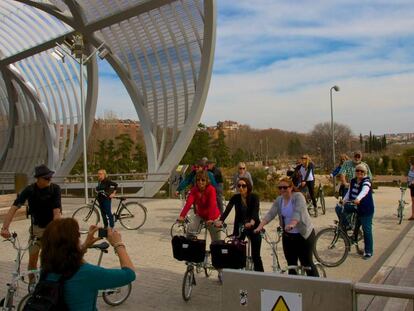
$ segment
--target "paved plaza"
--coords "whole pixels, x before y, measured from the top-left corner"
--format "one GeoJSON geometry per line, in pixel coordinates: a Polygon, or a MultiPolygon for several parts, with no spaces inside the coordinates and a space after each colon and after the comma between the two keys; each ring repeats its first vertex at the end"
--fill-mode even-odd
{"type": "MultiPolygon", "coordinates": [[[[188,304],[181,299],[181,284],[186,264],[173,259],[170,241],[170,227],[178,215],[182,205],[182,201],[171,199],[141,200],[148,207],[148,217],[144,227],[137,231],[127,231],[119,225],[117,227],[121,233],[137,269],[137,278],[133,285],[132,293],[127,301],[115,309],[122,310],[221,310],[221,288],[215,272],[209,279],[202,274],[197,275],[197,285],[188,304]]],[[[414,286],[413,260],[414,256],[414,234],[413,223],[406,220],[400,225],[397,224],[396,210],[399,193],[398,188],[381,187],[375,191],[376,212],[374,219],[374,257],[367,261],[360,258],[353,249],[345,262],[337,268],[327,268],[328,278],[408,286],[414,286]]],[[[4,296],[6,282],[10,279],[15,253],[9,242],[1,242],[0,276],[1,280],[0,297],[4,296]]],[[[375,299],[368,310],[403,310],[412,305],[406,301],[375,299]]],[[[312,219],[317,230],[332,224],[335,217],[334,209],[335,198],[327,198],[327,214],[312,219]]],[[[74,210],[82,204],[82,199],[63,199],[64,216],[71,216],[74,210]]],[[[15,231],[22,237],[27,237],[28,220],[21,220],[13,223],[11,229],[15,231]]],[[[265,270],[271,271],[271,256],[269,247],[263,242],[262,254],[265,270]]],[[[111,249],[108,255],[104,255],[103,265],[107,267],[118,267],[118,260],[111,249]]],[[[97,261],[98,252],[89,250],[85,258],[92,263],[97,261]]],[[[111,310],[114,308],[105,305],[99,297],[99,310],[111,310]]],[[[271,203],[261,202],[262,215],[267,211],[271,203]]],[[[274,221],[266,227],[272,231],[279,222],[274,221]]],[[[367,305],[372,299],[365,297],[360,303],[367,305]]],[[[22,287],[19,294],[24,294],[26,289],[22,287]]],[[[279,246],[280,259],[284,258],[279,246]]],[[[233,214],[227,219],[232,222],[233,214]]],[[[27,255],[23,260],[27,263],[27,255]]],[[[407,194],[406,201],[410,199],[407,194]]]]}

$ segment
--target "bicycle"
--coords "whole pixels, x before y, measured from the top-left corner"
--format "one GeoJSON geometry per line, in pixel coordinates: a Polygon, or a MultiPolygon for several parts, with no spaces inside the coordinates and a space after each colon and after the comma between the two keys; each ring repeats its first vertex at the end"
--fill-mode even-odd
{"type": "Polygon", "coordinates": [[[406,187],[403,187],[400,185],[401,196],[399,202],[398,200],[397,215],[398,219],[398,223],[401,224],[403,219],[405,205],[406,205],[410,204],[406,202],[404,198],[405,197],[405,193],[407,189],[406,187]]]}
{"type": "MultiPolygon", "coordinates": [[[[119,203],[115,213],[113,214],[115,223],[118,219],[125,229],[132,230],[137,230],[143,226],[147,217],[147,208],[142,204],[138,202],[124,202],[128,199],[133,197],[116,196],[113,198],[119,200],[119,203]]],[[[100,221],[98,196],[101,195],[107,196],[103,191],[99,191],[91,202],[91,203],[79,208],[73,213],[72,217],[78,221],[81,233],[87,233],[89,229],[90,225],[97,225],[100,221]]]]}
{"type": "MultiPolygon", "coordinates": [[[[272,271],[275,273],[285,273],[291,270],[295,270],[298,275],[306,275],[306,272],[310,270],[310,267],[306,267],[299,265],[289,265],[282,269],[279,259],[277,251],[277,245],[280,241],[283,233],[283,229],[281,227],[277,227],[276,233],[277,233],[277,240],[272,240],[269,235],[265,230],[262,230],[261,234],[266,243],[270,246],[271,250],[272,260],[272,271]]],[[[319,275],[319,277],[326,278],[326,272],[323,266],[320,262],[314,262],[319,275]]]]}
{"type": "MultiPolygon", "coordinates": [[[[346,259],[351,249],[351,246],[355,245],[356,250],[359,255],[363,254],[364,247],[358,244],[363,242],[362,237],[363,237],[362,232],[357,223],[357,217],[356,212],[349,215],[350,221],[350,226],[346,227],[344,223],[344,217],[340,217],[340,220],[335,220],[334,225],[321,230],[316,234],[314,250],[314,254],[317,260],[325,266],[330,267],[336,267],[343,263],[346,259]]],[[[355,206],[355,204],[347,203],[349,204],[355,206]]]]}
{"type": "MultiPolygon", "coordinates": [[[[28,284],[28,289],[30,293],[33,290],[35,285],[39,279],[40,275],[40,270],[36,269],[23,272],[21,270],[21,262],[24,255],[28,248],[34,244],[36,240],[31,238],[26,246],[22,247],[16,233],[14,231],[9,238],[4,241],[9,241],[17,252],[15,263],[15,268],[12,274],[12,278],[11,282],[6,284],[7,290],[5,298],[1,301],[0,305],[2,311],[22,310],[24,304],[19,303],[17,308],[15,310],[14,299],[17,294],[19,286],[19,282],[21,281],[28,284]],[[34,282],[29,282],[32,275],[34,282]],[[29,278],[26,280],[26,276],[29,278]]],[[[27,296],[31,294],[25,295],[27,296]]]]}
{"type": "MultiPolygon", "coordinates": [[[[205,277],[209,277],[215,269],[211,262],[211,255],[210,250],[205,249],[204,259],[200,262],[186,261],[186,270],[184,274],[182,285],[182,297],[185,302],[189,301],[192,293],[193,287],[197,285],[195,277],[195,272],[199,273],[204,270],[205,277]]],[[[191,236],[195,237],[199,234],[204,230],[204,241],[208,240],[207,239],[208,226],[205,222],[201,222],[198,228],[195,232],[189,232],[188,229],[189,219],[186,217],[183,222],[176,221],[172,226],[170,230],[171,237],[178,236],[191,236]]],[[[219,270],[219,281],[221,281],[221,276],[219,270]]],[[[190,246],[187,243],[186,247],[190,246]]]]}
{"type": "MultiPolygon", "coordinates": [[[[130,295],[132,288],[132,284],[130,283],[121,287],[102,290],[100,290],[98,295],[102,297],[105,303],[111,306],[117,306],[125,302],[130,295]]],[[[100,250],[100,254],[98,260],[97,266],[100,266],[102,261],[103,255],[104,253],[108,253],[109,243],[105,242],[93,245],[88,248],[90,249],[96,249],[100,250]]],[[[17,311],[22,311],[25,305],[26,301],[31,297],[31,292],[22,298],[18,306],[17,311]]]]}

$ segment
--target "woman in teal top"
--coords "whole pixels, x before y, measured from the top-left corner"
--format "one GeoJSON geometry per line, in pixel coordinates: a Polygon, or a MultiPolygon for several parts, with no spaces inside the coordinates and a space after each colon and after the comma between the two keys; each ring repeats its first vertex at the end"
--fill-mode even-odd
{"type": "Polygon", "coordinates": [[[89,246],[93,245],[99,238],[94,236],[98,229],[96,226],[91,226],[85,242],[81,245],[78,222],[71,218],[63,218],[52,221],[47,227],[42,238],[41,268],[47,275],[48,279],[58,279],[62,274],[66,279],[64,287],[64,297],[69,310],[84,311],[96,310],[96,303],[98,290],[123,286],[128,284],[135,280],[135,276],[134,267],[127,253],[125,245],[122,242],[121,235],[116,231],[109,228],[107,240],[114,248],[119,258],[121,269],[109,269],[86,263],[83,258],[84,254],[89,246]]]}

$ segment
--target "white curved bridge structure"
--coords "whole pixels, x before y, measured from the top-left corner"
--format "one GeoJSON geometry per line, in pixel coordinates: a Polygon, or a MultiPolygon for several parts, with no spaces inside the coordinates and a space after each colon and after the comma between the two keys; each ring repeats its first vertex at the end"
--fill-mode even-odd
{"type": "Polygon", "coordinates": [[[178,164],[189,144],[202,114],[211,77],[215,40],[216,19],[215,0],[0,0],[0,171],[32,173],[35,165],[45,163],[60,175],[67,175],[82,153],[82,126],[89,136],[96,111],[99,82],[99,70],[97,61],[94,57],[83,68],[84,94],[80,94],[80,65],[68,56],[63,63],[58,61],[51,55],[57,45],[80,33],[86,42],[86,54],[91,53],[103,43],[107,54],[105,58],[118,75],[132,100],[144,134],[148,163],[148,172],[152,179],[140,191],[140,195],[151,196],[163,185],[172,169],[178,164]],[[82,124],[81,95],[85,104],[85,124],[82,124]]]}

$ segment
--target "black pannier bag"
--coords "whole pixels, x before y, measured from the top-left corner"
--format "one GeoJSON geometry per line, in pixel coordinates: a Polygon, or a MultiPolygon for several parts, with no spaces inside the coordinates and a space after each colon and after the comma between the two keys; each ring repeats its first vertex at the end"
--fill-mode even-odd
{"type": "Polygon", "coordinates": [[[212,265],[217,269],[227,268],[234,269],[241,269],[245,267],[246,263],[246,242],[236,239],[232,240],[226,241],[223,240],[213,241],[210,246],[211,255],[212,259],[212,265]]]}
{"type": "Polygon", "coordinates": [[[206,241],[201,239],[187,238],[184,236],[173,236],[172,241],[173,255],[175,259],[182,261],[187,261],[197,263],[204,261],[205,255],[206,241]]]}

